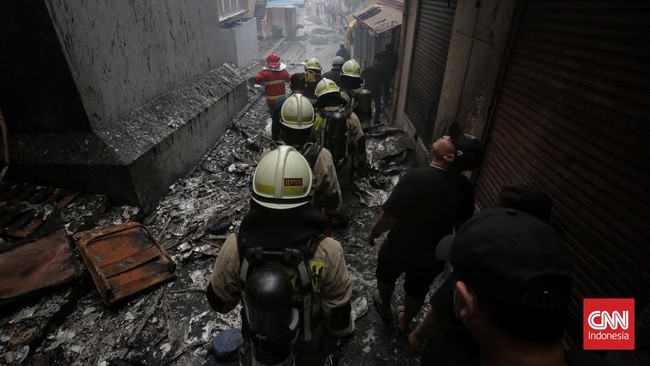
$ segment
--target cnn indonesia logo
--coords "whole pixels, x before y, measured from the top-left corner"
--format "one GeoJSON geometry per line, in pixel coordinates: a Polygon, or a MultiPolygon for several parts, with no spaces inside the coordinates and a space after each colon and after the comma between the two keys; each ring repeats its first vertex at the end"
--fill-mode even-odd
{"type": "Polygon", "coordinates": [[[634,299],[583,299],[583,348],[587,350],[634,350],[634,299]]]}

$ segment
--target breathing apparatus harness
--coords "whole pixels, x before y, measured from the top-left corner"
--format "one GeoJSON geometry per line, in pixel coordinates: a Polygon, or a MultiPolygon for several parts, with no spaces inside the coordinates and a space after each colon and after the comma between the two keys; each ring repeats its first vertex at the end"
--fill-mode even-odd
{"type": "Polygon", "coordinates": [[[309,164],[312,169],[313,170],[319,155],[322,150],[322,146],[316,142],[311,143],[307,143],[302,147],[301,153],[305,158],[309,164]]]}
{"type": "Polygon", "coordinates": [[[348,141],[348,119],[350,115],[348,110],[340,111],[327,111],[321,108],[320,112],[324,120],[323,125],[321,128],[320,139],[321,143],[329,150],[336,165],[339,166],[343,164],[349,153],[348,141]]]}
{"type": "Polygon", "coordinates": [[[293,361],[293,348],[299,338],[306,346],[314,341],[314,329],[312,309],[313,293],[311,276],[307,262],[313,255],[325,235],[314,235],[288,247],[266,248],[262,246],[248,247],[238,245],[241,261],[239,284],[243,306],[243,315],[244,327],[250,339],[253,359],[261,365],[291,365],[293,361]],[[298,278],[292,279],[283,267],[295,268],[298,278]]]}

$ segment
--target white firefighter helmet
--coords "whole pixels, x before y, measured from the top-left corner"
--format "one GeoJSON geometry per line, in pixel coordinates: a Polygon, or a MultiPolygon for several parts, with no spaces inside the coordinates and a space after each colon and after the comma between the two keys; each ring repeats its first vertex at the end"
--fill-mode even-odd
{"type": "Polygon", "coordinates": [[[295,208],[310,202],[310,196],[313,178],[312,171],[307,161],[300,152],[291,146],[281,145],[264,156],[258,164],[253,176],[253,188],[252,199],[262,206],[273,209],[288,209],[295,208]]]}
{"type": "Polygon", "coordinates": [[[315,90],[315,94],[317,98],[318,98],[323,95],[330,93],[334,93],[335,92],[339,94],[340,90],[338,86],[333,80],[325,78],[323,78],[316,86],[315,90]]]}
{"type": "Polygon", "coordinates": [[[316,70],[321,71],[322,69],[320,61],[317,58],[313,57],[306,61],[305,66],[305,70],[316,70]]]}
{"type": "Polygon", "coordinates": [[[341,71],[341,75],[347,76],[350,77],[361,78],[361,68],[359,64],[356,60],[352,59],[350,59],[343,64],[341,71]]]}
{"type": "Polygon", "coordinates": [[[312,127],[315,116],[314,108],[308,98],[303,96],[302,94],[293,94],[286,99],[281,108],[280,117],[281,124],[289,128],[302,130],[307,129],[312,127]]]}

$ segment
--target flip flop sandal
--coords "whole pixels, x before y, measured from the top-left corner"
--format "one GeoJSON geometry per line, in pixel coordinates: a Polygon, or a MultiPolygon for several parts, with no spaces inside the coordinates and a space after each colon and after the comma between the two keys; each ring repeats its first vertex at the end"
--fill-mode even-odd
{"type": "Polygon", "coordinates": [[[394,311],[393,307],[391,306],[390,310],[387,314],[383,308],[380,303],[378,290],[375,290],[372,297],[374,305],[378,312],[382,320],[388,322],[392,320],[392,314],[394,311]]]}

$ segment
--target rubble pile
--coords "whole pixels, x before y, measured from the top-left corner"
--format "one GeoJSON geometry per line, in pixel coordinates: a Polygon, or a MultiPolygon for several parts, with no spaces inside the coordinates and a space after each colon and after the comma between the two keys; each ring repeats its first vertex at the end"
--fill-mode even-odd
{"type": "MultiPolygon", "coordinates": [[[[169,193],[148,217],[142,217],[138,208],[129,206],[111,207],[104,196],[82,195],[60,211],[60,219],[68,234],[90,229],[141,220],[157,238],[176,263],[177,279],[111,307],[104,305],[86,271],[69,285],[20,307],[2,318],[0,336],[0,358],[9,365],[46,359],[55,364],[79,365],[142,364],[154,365],[179,364],[197,365],[205,362],[206,346],[218,331],[239,326],[239,311],[221,315],[210,309],[203,294],[203,288],[226,235],[236,230],[248,206],[251,178],[263,147],[268,145],[267,111],[263,99],[255,99],[253,104],[234,120],[222,138],[189,175],[172,185],[169,193]]],[[[410,166],[409,150],[411,146],[400,131],[378,126],[368,137],[368,159],[372,167],[364,176],[357,177],[356,192],[359,198],[354,200],[352,207],[353,220],[347,228],[334,231],[332,235],[344,244],[348,267],[354,283],[354,312],[358,316],[365,314],[374,284],[374,264],[376,260],[376,248],[367,247],[366,236],[380,211],[380,207],[402,172],[410,166]]],[[[350,348],[358,348],[358,356],[373,354],[379,359],[392,360],[399,348],[391,336],[391,328],[380,320],[367,317],[358,321],[358,332],[350,348]],[[391,346],[386,349],[373,346],[382,339],[391,346]]]]}
{"type": "MultiPolygon", "coordinates": [[[[106,197],[97,195],[81,195],[57,214],[55,221],[66,229],[67,234],[142,219],[177,263],[178,280],[148,294],[108,309],[102,302],[87,274],[76,279],[72,288],[66,287],[32,302],[16,304],[13,312],[4,313],[0,325],[0,359],[9,364],[21,364],[28,356],[38,358],[45,354],[58,364],[106,364],[110,361],[131,359],[150,364],[173,364],[187,352],[206,344],[216,331],[238,324],[238,315],[234,312],[225,317],[219,317],[207,307],[201,288],[205,282],[224,236],[212,235],[209,227],[223,217],[238,216],[232,228],[236,227],[247,206],[251,176],[260,152],[261,132],[266,116],[261,114],[266,108],[248,108],[236,119],[211,152],[205,156],[193,172],[170,187],[170,192],[150,216],[141,218],[139,208],[130,206],[110,207],[106,197]]],[[[206,358],[204,353],[194,358],[187,356],[189,364],[198,364],[206,358]]]]}

